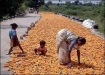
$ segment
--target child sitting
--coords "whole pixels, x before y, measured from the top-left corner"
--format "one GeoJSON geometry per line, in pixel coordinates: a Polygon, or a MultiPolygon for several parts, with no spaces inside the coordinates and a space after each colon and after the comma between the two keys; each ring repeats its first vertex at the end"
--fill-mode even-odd
{"type": "Polygon", "coordinates": [[[35,51],[35,54],[41,55],[45,55],[47,51],[47,48],[45,46],[46,42],[43,40],[40,41],[40,45],[37,49],[36,47],[34,51],[35,51]]]}

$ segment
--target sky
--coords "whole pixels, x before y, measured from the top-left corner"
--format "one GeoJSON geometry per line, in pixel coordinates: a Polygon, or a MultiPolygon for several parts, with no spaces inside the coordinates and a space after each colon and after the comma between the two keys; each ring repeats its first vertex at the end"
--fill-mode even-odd
{"type": "MultiPolygon", "coordinates": [[[[58,1],[60,0],[45,0],[45,3],[49,2],[47,1],[52,1],[53,3],[66,3],[66,1],[70,1],[71,3],[75,1],[76,0],[63,0],[60,2],[58,1]]],[[[85,3],[90,1],[94,4],[98,4],[101,0],[80,0],[78,1],[84,4],[84,1],[85,3]]]]}

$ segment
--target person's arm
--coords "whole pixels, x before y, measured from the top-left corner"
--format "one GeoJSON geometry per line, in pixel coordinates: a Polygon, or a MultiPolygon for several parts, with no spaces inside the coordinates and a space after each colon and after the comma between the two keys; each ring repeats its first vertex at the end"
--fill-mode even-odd
{"type": "Polygon", "coordinates": [[[9,35],[10,40],[11,38],[11,36],[9,35]]]}
{"type": "Polygon", "coordinates": [[[34,51],[37,55],[37,48],[35,48],[34,51]]]}
{"type": "Polygon", "coordinates": [[[69,50],[68,56],[69,60],[68,65],[67,63],[67,68],[71,68],[71,50],[69,50]]]}
{"type": "Polygon", "coordinates": [[[72,49],[75,44],[75,40],[71,40],[73,41],[70,41],[70,43],[68,51],[69,53],[68,52],[68,57],[70,60],[69,61],[71,62],[71,53],[72,49]]]}
{"type": "Polygon", "coordinates": [[[77,50],[77,54],[78,60],[78,65],[82,64],[80,62],[80,50],[77,50]]]}
{"type": "Polygon", "coordinates": [[[69,62],[70,64],[71,62],[71,51],[70,49],[68,54],[69,62]]]}
{"type": "Polygon", "coordinates": [[[68,53],[69,63],[71,63],[71,53],[73,45],[70,45],[69,48],[68,53]]]}
{"type": "Polygon", "coordinates": [[[9,30],[9,37],[11,40],[11,32],[9,30]]]}
{"type": "Polygon", "coordinates": [[[74,41],[71,41],[69,47],[68,53],[69,63],[67,65],[68,68],[71,68],[71,52],[74,45],[74,41]]]}
{"type": "Polygon", "coordinates": [[[45,54],[47,52],[47,48],[45,46],[45,54]]]}
{"type": "Polygon", "coordinates": [[[78,65],[82,64],[80,62],[80,46],[78,46],[77,49],[77,53],[78,61],[78,65]]]}
{"type": "Polygon", "coordinates": [[[36,50],[41,51],[40,47],[40,46],[36,48],[38,49],[36,50]]]}

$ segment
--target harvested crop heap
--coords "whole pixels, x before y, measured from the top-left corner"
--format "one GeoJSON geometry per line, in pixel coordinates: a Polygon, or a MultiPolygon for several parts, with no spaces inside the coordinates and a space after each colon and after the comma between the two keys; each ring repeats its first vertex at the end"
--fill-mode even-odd
{"type": "Polygon", "coordinates": [[[12,69],[14,72],[14,74],[28,74],[26,75],[33,74],[69,74],[100,74],[104,73],[104,40],[97,36],[96,36],[89,31],[90,30],[77,23],[73,21],[68,18],[62,17],[64,16],[57,15],[53,13],[49,12],[42,12],[44,13],[40,13],[42,17],[39,22],[35,24],[35,28],[34,26],[28,33],[28,36],[26,36],[26,40],[25,40],[20,43],[23,49],[27,54],[26,54],[23,56],[18,54],[20,51],[21,50],[17,47],[10,56],[11,56],[11,60],[7,62],[4,66],[8,68],[8,69],[12,69]],[[85,37],[87,39],[87,43],[82,47],[81,48],[81,63],[83,63],[79,66],[77,65],[77,61],[76,50],[73,50],[72,53],[71,52],[73,66],[72,69],[67,69],[66,66],[59,65],[57,57],[56,48],[56,40],[55,42],[57,32],[62,29],[64,29],[64,28],[68,29],[74,32],[76,35],[85,37]],[[35,55],[34,50],[34,48],[38,45],[40,40],[42,40],[43,38],[46,42],[46,44],[48,51],[46,55],[47,56],[43,56],[35,55]]]}

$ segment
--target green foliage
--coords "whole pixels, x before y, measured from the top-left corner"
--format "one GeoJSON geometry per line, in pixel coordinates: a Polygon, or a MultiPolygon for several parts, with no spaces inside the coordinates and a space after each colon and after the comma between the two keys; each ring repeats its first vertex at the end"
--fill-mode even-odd
{"type": "Polygon", "coordinates": [[[48,7],[49,6],[43,5],[38,9],[41,11],[49,11],[48,7]]]}
{"type": "Polygon", "coordinates": [[[77,16],[78,14],[77,10],[66,10],[62,13],[64,14],[71,15],[69,14],[77,16]]]}
{"type": "Polygon", "coordinates": [[[54,10],[58,8],[55,6],[52,7],[51,5],[53,5],[48,3],[50,2],[47,3],[43,5],[38,9],[41,11],[50,11],[51,12],[53,8],[54,11],[52,12],[57,12],[54,10]]]}
{"type": "Polygon", "coordinates": [[[77,5],[79,4],[79,0],[75,0],[74,4],[77,5]]]}
{"type": "Polygon", "coordinates": [[[2,17],[9,15],[10,16],[14,15],[19,12],[25,12],[25,10],[26,10],[28,6],[33,7],[40,7],[43,3],[44,5],[44,0],[0,0],[0,4],[1,2],[0,7],[0,21],[4,18],[2,17]]]}
{"type": "Polygon", "coordinates": [[[3,17],[3,16],[8,15],[15,15],[16,12],[23,2],[23,0],[0,0],[0,4],[1,2],[0,7],[0,19],[4,18],[3,17]]]}
{"type": "Polygon", "coordinates": [[[54,7],[51,7],[52,11],[56,13],[62,13],[66,10],[64,6],[58,6],[54,5],[54,7]]]}
{"type": "Polygon", "coordinates": [[[104,23],[105,19],[105,9],[104,5],[100,7],[100,12],[101,22],[104,23]]]}
{"type": "Polygon", "coordinates": [[[52,5],[52,1],[48,1],[47,3],[48,5],[52,5]]]}
{"type": "Polygon", "coordinates": [[[26,7],[25,3],[26,2],[22,3],[22,5],[18,8],[17,13],[21,12],[25,13],[26,8],[27,10],[27,5],[26,7]]]}
{"type": "Polygon", "coordinates": [[[66,8],[69,8],[71,4],[69,1],[66,1],[66,8]]]}
{"type": "Polygon", "coordinates": [[[39,8],[40,6],[44,4],[44,0],[30,0],[29,4],[28,5],[29,7],[34,8],[39,8]]]}
{"type": "MultiPolygon", "coordinates": [[[[99,26],[99,31],[103,33],[105,33],[104,31],[105,27],[104,29],[105,19],[105,3],[101,2],[101,4],[97,5],[91,4],[91,2],[86,4],[81,4],[75,5],[74,3],[66,2],[66,5],[61,5],[61,4],[58,6],[54,4],[52,5],[50,5],[50,7],[52,10],[52,12],[65,14],[70,15],[78,16],[79,17],[84,19],[88,19],[89,18],[96,21],[96,22],[99,26]]],[[[49,11],[47,7],[44,7],[40,10],[44,9],[43,12],[44,10],[47,11],[45,10],[49,11]]]]}

